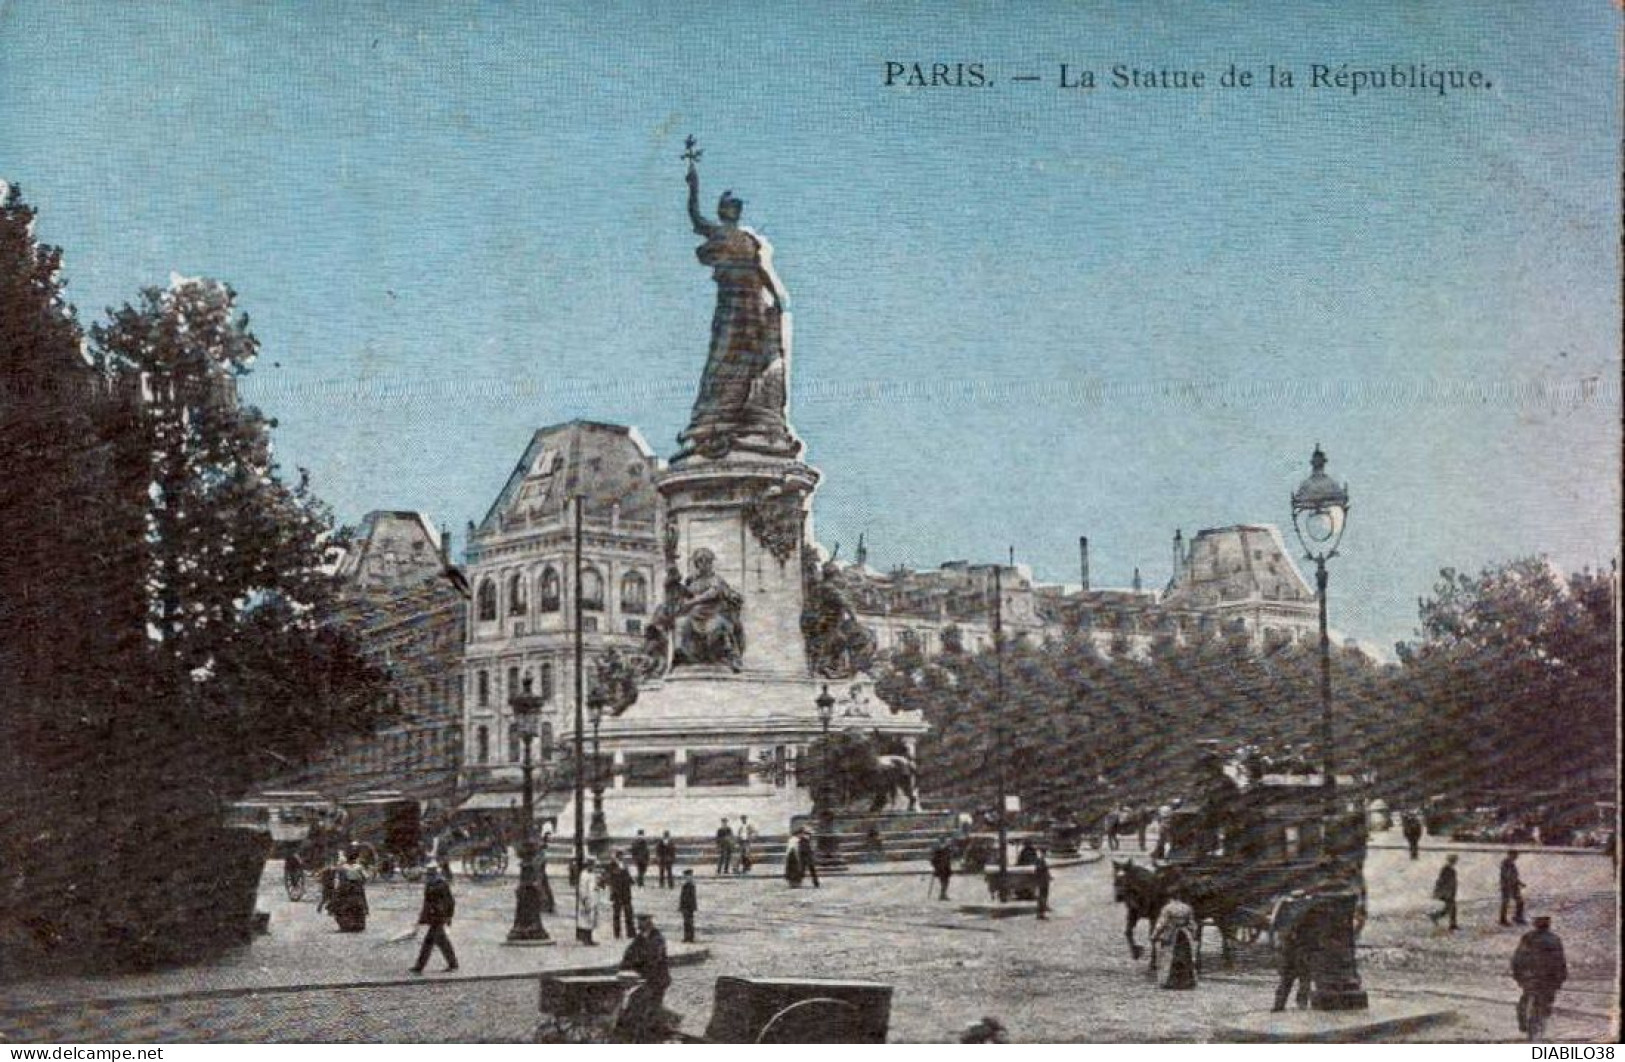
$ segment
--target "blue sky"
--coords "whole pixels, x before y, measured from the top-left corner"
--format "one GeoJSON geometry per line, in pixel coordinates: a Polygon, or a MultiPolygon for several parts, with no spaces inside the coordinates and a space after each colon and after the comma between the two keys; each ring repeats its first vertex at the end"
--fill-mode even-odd
{"type": "Polygon", "coordinates": [[[879,566],[1002,557],[1008,545],[1044,579],[1076,579],[1076,537],[1090,536],[1096,584],[1165,581],[1173,529],[1287,520],[1287,499],[1318,440],[1356,501],[1333,585],[1333,625],[1381,645],[1406,636],[1437,571],[1542,551],[1566,567],[1608,562],[1619,538],[1619,11],[1608,3],[819,4],[78,2],[0,1],[0,169],[41,211],[40,236],[64,247],[71,294],[86,321],[175,272],[230,281],[265,348],[248,393],[275,417],[283,464],[305,466],[345,520],[374,508],[422,508],[457,531],[486,510],[535,427],[578,416],[636,424],[663,455],[685,422],[705,356],[713,288],[683,216],[682,136],[700,136],[707,205],[727,186],[746,199],[746,220],[770,238],[796,314],[792,417],[824,479],[815,508],[820,539],[849,553],[860,530],[879,566]],[[1494,88],[1439,97],[1430,92],[1057,90],[1058,63],[1074,68],[1289,66],[1306,82],[1310,63],[1478,68],[1494,88]],[[995,83],[983,89],[886,89],[884,62],[981,62],[995,83]]]}

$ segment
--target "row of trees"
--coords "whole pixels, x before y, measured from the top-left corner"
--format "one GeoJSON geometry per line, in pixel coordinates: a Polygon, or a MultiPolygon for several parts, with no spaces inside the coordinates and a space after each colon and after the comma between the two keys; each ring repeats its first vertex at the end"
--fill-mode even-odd
{"type": "Polygon", "coordinates": [[[174,279],[166,289],[149,289],[87,331],[64,296],[60,250],[37,242],[33,212],[15,186],[0,185],[0,542],[0,782],[12,813],[1,817],[0,953],[35,968],[44,960],[111,964],[158,955],[157,931],[175,905],[177,881],[199,880],[222,803],[346,733],[371,730],[389,709],[384,676],[364,661],[352,636],[333,622],[335,588],[322,565],[331,529],[330,512],[311,494],[305,473],[286,483],[272,457],[269,419],[239,401],[237,383],[249,370],[259,347],[229,287],[213,281],[174,279]]]}
{"type": "MultiPolygon", "coordinates": [[[[934,729],[920,748],[921,787],[934,800],[994,806],[996,789],[995,730],[1001,731],[1009,789],[1037,812],[1103,813],[1112,803],[1156,803],[1187,789],[1202,739],[1234,748],[1252,744],[1275,756],[1320,762],[1319,648],[1302,642],[1262,655],[1237,636],[1188,647],[1161,640],[1146,657],[1102,653],[1085,637],[1006,646],[1001,699],[995,653],[966,654],[947,636],[947,651],[931,660],[907,649],[890,658],[877,681],[880,694],[896,708],[923,708],[934,729]]],[[[1616,577],[1611,573],[1562,574],[1541,560],[1525,558],[1468,575],[1446,570],[1430,598],[1421,602],[1418,638],[1399,647],[1399,663],[1381,664],[1355,649],[1334,649],[1332,663],[1338,771],[1371,775],[1380,796],[1412,804],[1436,793],[1459,797],[1490,791],[1605,788],[1617,756],[1616,577]]]]}

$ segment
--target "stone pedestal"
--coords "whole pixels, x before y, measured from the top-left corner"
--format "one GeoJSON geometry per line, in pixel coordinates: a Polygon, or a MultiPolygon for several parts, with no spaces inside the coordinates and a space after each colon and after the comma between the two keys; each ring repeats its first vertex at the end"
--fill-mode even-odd
{"type": "Polygon", "coordinates": [[[668,563],[673,559],[686,577],[693,554],[703,548],[715,554],[715,570],[742,598],[740,622],[744,632],[743,671],[777,676],[806,677],[808,670],[801,620],[805,598],[801,557],[811,497],[820,475],[805,463],[740,455],[711,460],[696,455],[679,460],[655,482],[666,503],[668,563]]]}

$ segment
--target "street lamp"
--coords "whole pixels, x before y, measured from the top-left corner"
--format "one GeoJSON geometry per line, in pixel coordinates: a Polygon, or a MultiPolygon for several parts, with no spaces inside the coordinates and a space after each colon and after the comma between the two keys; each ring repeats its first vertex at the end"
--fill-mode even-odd
{"type": "MultiPolygon", "coordinates": [[[[1335,859],[1336,834],[1341,834],[1335,765],[1328,623],[1328,584],[1327,561],[1336,555],[1345,528],[1350,502],[1348,488],[1325,474],[1326,456],[1317,443],[1311,459],[1312,472],[1292,494],[1291,507],[1294,529],[1307,559],[1315,563],[1319,610],[1321,731],[1324,808],[1322,826],[1322,854],[1328,862],[1335,859]]],[[[1358,974],[1354,924],[1362,898],[1342,880],[1322,882],[1312,898],[1311,917],[1316,924],[1313,936],[1318,942],[1312,1003],[1316,1010],[1365,1010],[1369,1003],[1358,974]]]]}
{"type": "Polygon", "coordinates": [[[1337,548],[1343,534],[1350,505],[1347,487],[1338,483],[1325,473],[1326,456],[1317,443],[1312,458],[1312,474],[1292,493],[1291,506],[1294,528],[1307,560],[1315,562],[1319,612],[1320,656],[1321,737],[1326,824],[1328,828],[1336,813],[1337,801],[1330,673],[1330,648],[1327,614],[1328,582],[1327,561],[1337,555],[1337,548]]]}
{"type": "Polygon", "coordinates": [[[832,804],[831,778],[832,750],[830,744],[831,727],[836,701],[830,692],[828,684],[824,684],[815,702],[822,729],[822,756],[820,764],[820,784],[817,799],[819,811],[819,844],[822,853],[830,857],[836,852],[837,843],[834,834],[834,810],[832,804]]]}
{"type": "Polygon", "coordinates": [[[513,715],[513,724],[521,736],[523,747],[522,772],[522,833],[519,845],[520,881],[517,891],[514,923],[507,936],[508,943],[551,943],[551,939],[541,921],[542,897],[538,882],[537,851],[533,837],[534,815],[534,801],[532,743],[539,731],[540,714],[543,700],[531,693],[531,677],[523,679],[523,692],[510,696],[509,704],[513,715]]]}
{"type": "Polygon", "coordinates": [[[592,727],[593,759],[591,790],[592,794],[592,810],[588,833],[589,848],[597,858],[604,858],[608,845],[608,830],[603,808],[604,787],[601,768],[600,729],[606,704],[603,694],[595,688],[588,695],[589,715],[592,727]]]}

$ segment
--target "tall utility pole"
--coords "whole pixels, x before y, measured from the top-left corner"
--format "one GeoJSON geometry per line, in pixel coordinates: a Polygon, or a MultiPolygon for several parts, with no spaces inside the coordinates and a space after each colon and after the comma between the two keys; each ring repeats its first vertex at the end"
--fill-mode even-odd
{"type": "Polygon", "coordinates": [[[994,593],[993,630],[996,670],[996,695],[993,721],[998,799],[997,813],[999,886],[998,895],[1001,901],[1005,898],[1008,863],[1006,753],[1004,735],[1004,710],[1005,691],[1003,662],[1004,650],[1002,627],[1002,569],[996,565],[994,572],[994,593]]]}
{"type": "Polygon", "coordinates": [[[585,865],[584,777],[585,773],[584,662],[582,578],[583,574],[583,519],[584,497],[578,493],[574,498],[573,584],[574,644],[574,755],[575,762],[574,799],[574,856],[576,871],[579,876],[585,865]]]}

